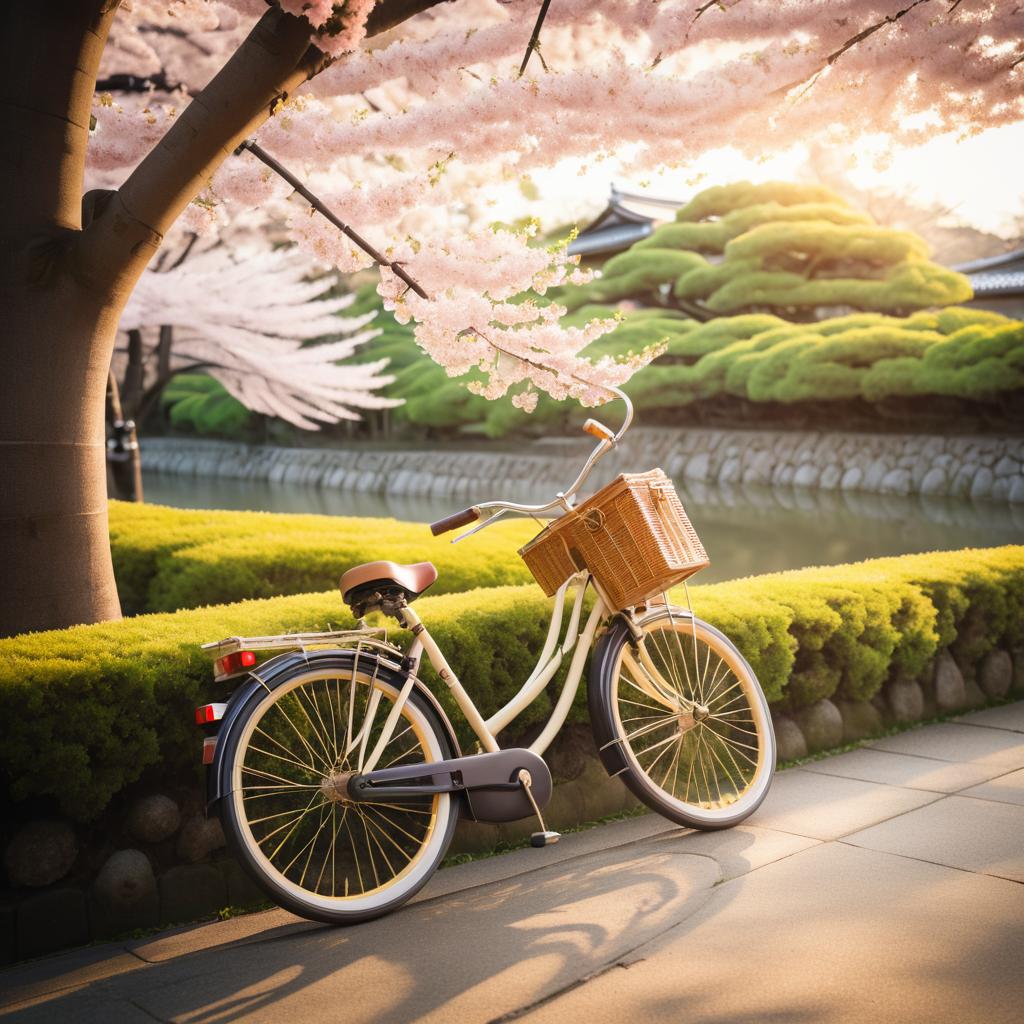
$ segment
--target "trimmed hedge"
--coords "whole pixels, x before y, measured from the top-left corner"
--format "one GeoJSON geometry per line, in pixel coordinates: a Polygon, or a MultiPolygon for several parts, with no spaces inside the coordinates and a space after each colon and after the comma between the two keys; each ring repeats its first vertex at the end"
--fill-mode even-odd
{"type": "MultiPolygon", "coordinates": [[[[83,821],[96,817],[117,793],[153,765],[166,775],[194,770],[199,758],[199,735],[192,723],[193,706],[216,695],[209,662],[198,650],[199,642],[239,633],[259,634],[347,625],[352,621],[336,593],[273,598],[0,640],[0,715],[7,725],[0,743],[0,765],[12,800],[50,799],[66,814],[83,821]]],[[[835,694],[852,700],[867,700],[891,677],[920,675],[938,651],[947,647],[968,668],[995,646],[1024,648],[1024,545],[874,560],[854,565],[803,570],[691,588],[697,612],[731,636],[754,667],[771,702],[797,707],[835,694]]],[[[549,604],[536,586],[518,586],[423,598],[416,606],[486,716],[512,695],[529,671],[542,644],[549,604]]],[[[546,695],[518,722],[521,727],[544,717],[552,705],[546,695]]],[[[443,686],[434,689],[450,711],[464,741],[470,739],[443,686]]],[[[574,714],[586,715],[582,687],[574,714]]]]}
{"type": "Polygon", "coordinates": [[[425,524],[386,519],[240,511],[188,510],[113,501],[110,505],[110,535],[116,578],[125,614],[167,611],[250,599],[334,589],[342,572],[351,566],[384,557],[399,562],[433,561],[440,574],[430,593],[436,594],[529,581],[533,578],[516,551],[540,529],[535,522],[521,521],[497,524],[455,549],[450,536],[433,537],[425,524]]]}

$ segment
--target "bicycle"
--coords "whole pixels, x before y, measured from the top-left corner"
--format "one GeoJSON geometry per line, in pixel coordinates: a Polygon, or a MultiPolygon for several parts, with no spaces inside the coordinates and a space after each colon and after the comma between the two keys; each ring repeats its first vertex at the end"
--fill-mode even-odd
{"type": "Polygon", "coordinates": [[[551,774],[542,756],[566,721],[591,650],[587,705],[600,760],[647,806],[680,825],[701,829],[731,828],[754,812],[768,792],[775,768],[775,740],[766,700],[748,662],[724,634],[668,600],[667,588],[708,562],[669,483],[659,471],[619,479],[577,507],[574,498],[598,461],[618,444],[633,420],[630,399],[616,389],[627,410],[618,432],[590,419],[583,428],[599,440],[572,485],[543,506],[494,500],[473,506],[430,526],[436,535],[482,520],[457,541],[509,514],[561,513],[521,553],[554,603],[548,634],[534,670],[511,701],[485,720],[411,604],[438,578],[431,563],[374,562],[348,570],[341,579],[342,595],[358,619],[355,629],[268,637],[235,637],[202,646],[216,657],[214,679],[239,683],[227,701],[197,708],[196,719],[206,730],[202,759],[208,766],[208,805],[219,813],[230,850],[274,902],[308,919],[353,924],[396,910],[422,887],[441,863],[461,814],[486,823],[537,818],[531,844],[544,847],[560,837],[545,826],[541,812],[552,792],[551,774]],[[548,722],[529,747],[501,749],[496,736],[542,693],[570,652],[570,667],[548,722]],[[464,755],[443,707],[418,675],[424,653],[478,739],[481,752],[464,755]],[[404,651],[365,618],[374,611],[395,619],[413,635],[404,651]],[[658,546],[691,545],[675,564],[658,546]],[[626,522],[637,494],[648,504],[634,523],[626,522]],[[633,541],[650,546],[628,559],[621,554],[633,541]],[[585,596],[593,589],[595,598],[584,620],[585,596]]]}

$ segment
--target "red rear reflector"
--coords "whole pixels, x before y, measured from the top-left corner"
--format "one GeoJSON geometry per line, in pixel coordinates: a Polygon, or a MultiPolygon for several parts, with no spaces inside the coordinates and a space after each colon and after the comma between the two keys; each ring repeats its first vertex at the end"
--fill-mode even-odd
{"type": "Polygon", "coordinates": [[[238,651],[216,660],[214,664],[214,674],[217,679],[237,674],[255,665],[257,660],[254,651],[238,651]]]}
{"type": "Polygon", "coordinates": [[[216,747],[217,739],[215,735],[204,739],[203,745],[202,764],[207,765],[212,763],[216,747]]]}
{"type": "Polygon", "coordinates": [[[227,704],[221,703],[213,703],[195,708],[195,721],[197,725],[205,725],[214,722],[219,721],[223,716],[227,704]]]}

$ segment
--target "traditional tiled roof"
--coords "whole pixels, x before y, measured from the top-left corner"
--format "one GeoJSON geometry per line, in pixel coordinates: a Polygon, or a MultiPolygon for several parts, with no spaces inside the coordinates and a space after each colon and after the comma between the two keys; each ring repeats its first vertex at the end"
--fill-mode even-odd
{"type": "Polygon", "coordinates": [[[968,275],[976,298],[1003,296],[1024,295],[1024,270],[1018,271],[973,273],[968,275]]]}
{"type": "Polygon", "coordinates": [[[659,218],[654,211],[673,211],[683,205],[681,201],[652,197],[620,190],[613,187],[608,205],[603,212],[570,243],[568,253],[575,255],[608,255],[625,249],[649,235],[659,221],[668,218],[659,218]]]}

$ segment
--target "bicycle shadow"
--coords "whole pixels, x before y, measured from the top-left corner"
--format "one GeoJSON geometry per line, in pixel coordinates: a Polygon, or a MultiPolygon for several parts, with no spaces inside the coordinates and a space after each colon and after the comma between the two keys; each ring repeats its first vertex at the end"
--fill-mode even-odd
{"type": "MultiPolygon", "coordinates": [[[[595,852],[415,903],[386,918],[345,930],[295,921],[247,939],[180,955],[102,982],[106,1019],[116,1019],[113,999],[159,1019],[199,1024],[312,1017],[387,1024],[430,1018],[486,1021],[543,1002],[633,954],[634,950],[684,922],[707,902],[721,875],[717,862],[706,854],[686,854],[684,829],[623,847],[595,852]]],[[[80,1019],[88,1003],[97,1008],[97,994],[86,986],[19,1012],[18,1020],[80,1019]]]]}

